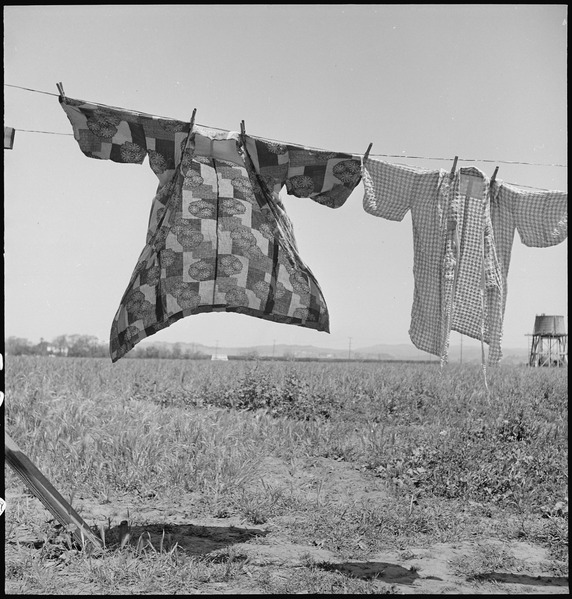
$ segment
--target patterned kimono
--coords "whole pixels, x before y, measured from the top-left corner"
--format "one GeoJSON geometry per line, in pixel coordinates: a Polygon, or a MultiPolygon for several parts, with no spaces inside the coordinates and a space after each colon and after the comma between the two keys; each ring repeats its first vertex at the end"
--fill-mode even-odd
{"type": "Polygon", "coordinates": [[[440,357],[444,364],[447,360],[451,329],[489,344],[488,363],[494,366],[501,358],[502,326],[506,301],[507,279],[514,233],[517,228],[524,244],[536,247],[545,247],[559,243],[567,237],[567,193],[561,192],[527,190],[499,182],[492,183],[480,170],[473,167],[460,168],[452,177],[445,170],[428,170],[389,163],[369,157],[364,160],[363,177],[365,192],[363,203],[366,213],[400,222],[410,209],[412,218],[414,251],[414,296],[411,317],[410,337],[416,347],[440,357]]]}
{"type": "Polygon", "coordinates": [[[127,110],[61,97],[60,102],[70,121],[81,150],[87,156],[122,163],[142,163],[146,155],[160,183],[153,199],[146,241],[112,324],[110,342],[111,359],[114,363],[143,339],[189,315],[210,312],[235,312],[283,323],[329,332],[328,310],[318,283],[299,255],[291,224],[278,193],[285,185],[287,193],[335,208],[342,206],[361,179],[361,157],[266,141],[262,139],[127,110]]]}

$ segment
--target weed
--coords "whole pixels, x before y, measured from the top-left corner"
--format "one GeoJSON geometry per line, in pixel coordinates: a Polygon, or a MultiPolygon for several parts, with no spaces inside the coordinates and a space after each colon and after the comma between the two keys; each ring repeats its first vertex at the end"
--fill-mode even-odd
{"type": "Polygon", "coordinates": [[[505,572],[509,571],[515,567],[516,561],[514,557],[510,552],[496,544],[479,544],[470,554],[457,557],[451,560],[451,566],[453,571],[469,579],[477,579],[486,574],[505,572]]]}

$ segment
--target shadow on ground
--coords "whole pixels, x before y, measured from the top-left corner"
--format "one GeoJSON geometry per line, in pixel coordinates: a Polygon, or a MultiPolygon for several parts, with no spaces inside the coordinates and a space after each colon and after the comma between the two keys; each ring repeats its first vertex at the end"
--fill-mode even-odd
{"type": "Polygon", "coordinates": [[[540,586],[558,586],[567,587],[569,583],[568,577],[531,576],[522,574],[502,573],[490,572],[492,573],[485,573],[474,576],[470,580],[495,582],[500,583],[516,584],[540,586]]]}
{"type": "Polygon", "coordinates": [[[385,562],[368,562],[325,563],[317,564],[319,568],[329,571],[336,571],[346,575],[364,579],[375,579],[388,582],[402,584],[411,584],[420,577],[414,569],[408,569],[396,564],[385,562]]]}
{"type": "Polygon", "coordinates": [[[180,550],[189,555],[203,555],[237,543],[244,543],[255,537],[267,535],[267,531],[253,528],[246,528],[231,526],[212,526],[153,523],[129,527],[123,521],[119,526],[113,527],[106,532],[106,542],[108,547],[128,543],[132,546],[142,548],[151,547],[158,551],[170,551],[176,544],[180,550]]]}

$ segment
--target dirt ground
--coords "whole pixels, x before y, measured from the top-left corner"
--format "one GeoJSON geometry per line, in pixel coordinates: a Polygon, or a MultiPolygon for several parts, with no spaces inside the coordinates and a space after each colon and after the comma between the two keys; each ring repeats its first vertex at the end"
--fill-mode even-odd
{"type": "MultiPolygon", "coordinates": [[[[132,544],[146,531],[158,547],[165,530],[165,540],[170,544],[177,542],[181,550],[190,555],[211,554],[227,551],[230,547],[253,568],[270,565],[276,573],[308,564],[309,559],[329,570],[335,570],[348,576],[376,580],[392,587],[392,592],[399,594],[569,594],[568,578],[550,576],[543,568],[550,559],[544,548],[523,542],[502,543],[497,540],[437,544],[431,547],[409,547],[407,551],[386,551],[371,555],[368,561],[341,560],[336,554],[321,547],[320,543],[306,544],[292,543],[280,530],[280,517],[257,527],[235,517],[217,518],[193,518],[193,505],[199,501],[198,494],[190,494],[160,501],[155,498],[114,497],[108,504],[92,498],[74,498],[74,506],[89,525],[115,523],[129,519],[134,522],[130,532],[132,544]],[[450,564],[460,558],[471,558],[486,543],[495,544],[514,556],[521,565],[518,571],[483,572],[478,581],[457,574],[450,564]]],[[[275,458],[268,458],[263,466],[265,484],[284,485],[292,483],[332,502],[365,499],[372,502],[386,496],[382,482],[355,469],[348,464],[325,458],[293,466],[275,458]]],[[[49,514],[38,501],[22,488],[16,492],[7,490],[7,518],[12,506],[18,504],[19,510],[37,511],[39,521],[49,519],[49,514]]],[[[251,586],[238,588],[230,583],[219,583],[203,591],[215,594],[255,594],[263,592],[251,586]]],[[[37,541],[26,527],[18,527],[7,541],[26,543],[37,541]]],[[[119,526],[114,526],[109,535],[119,534],[119,526]]]]}

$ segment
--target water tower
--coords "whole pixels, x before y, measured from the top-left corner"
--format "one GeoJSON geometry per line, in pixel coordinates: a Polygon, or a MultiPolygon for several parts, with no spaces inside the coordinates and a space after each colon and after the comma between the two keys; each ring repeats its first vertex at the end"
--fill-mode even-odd
{"type": "Polygon", "coordinates": [[[536,316],[535,321],[529,360],[529,366],[537,367],[541,366],[548,367],[561,367],[567,364],[567,335],[565,332],[564,316],[540,314],[536,316]]]}

